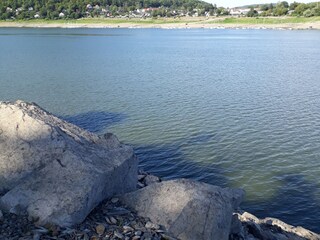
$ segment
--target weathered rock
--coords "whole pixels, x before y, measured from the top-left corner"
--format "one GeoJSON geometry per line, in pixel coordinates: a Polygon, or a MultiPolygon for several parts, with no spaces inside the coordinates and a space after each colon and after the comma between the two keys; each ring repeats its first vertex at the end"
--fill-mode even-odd
{"type": "Polygon", "coordinates": [[[219,240],[228,239],[231,223],[232,213],[235,208],[237,208],[244,194],[242,190],[223,189],[219,187],[207,184],[184,179],[174,180],[156,183],[134,192],[126,194],[119,199],[135,211],[141,216],[150,218],[152,222],[162,225],[174,236],[180,239],[221,239],[219,240]]]}
{"type": "Polygon", "coordinates": [[[244,239],[244,229],[240,220],[237,214],[233,214],[232,221],[231,225],[230,234],[229,240],[238,239],[244,239]]]}
{"type": "Polygon", "coordinates": [[[301,227],[295,227],[285,223],[279,220],[280,219],[270,218],[260,219],[251,214],[247,212],[243,212],[239,213],[234,213],[233,226],[232,230],[230,234],[230,239],[234,240],[238,240],[242,239],[247,240],[254,238],[256,239],[269,240],[277,239],[282,240],[320,240],[320,236],[319,235],[301,227]],[[241,222],[240,226],[237,221],[241,222]]]}
{"type": "Polygon", "coordinates": [[[137,182],[137,160],[131,147],[121,144],[113,134],[106,134],[100,137],[64,121],[47,112],[34,104],[18,101],[13,103],[0,101],[0,192],[6,193],[0,200],[1,209],[19,214],[26,211],[32,217],[39,218],[40,223],[53,223],[62,226],[68,226],[81,222],[94,207],[98,205],[100,201],[116,194],[121,194],[135,189],[137,182]]]}

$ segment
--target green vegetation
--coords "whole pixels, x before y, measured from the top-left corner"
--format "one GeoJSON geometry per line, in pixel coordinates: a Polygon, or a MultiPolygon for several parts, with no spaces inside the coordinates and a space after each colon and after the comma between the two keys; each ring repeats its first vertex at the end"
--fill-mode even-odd
{"type": "MultiPolygon", "coordinates": [[[[320,2],[315,2],[306,4],[296,2],[289,4],[285,1],[280,1],[276,4],[268,4],[245,6],[233,9],[221,7],[218,8],[214,5],[201,0],[0,0],[0,20],[30,20],[34,19],[57,20],[62,19],[66,20],[94,18],[110,18],[143,19],[159,18],[160,17],[175,18],[191,16],[195,17],[202,16],[226,16],[230,15],[237,16],[245,16],[254,18],[259,17],[287,16],[308,17],[320,16],[320,2]]],[[[153,23],[154,19],[149,21],[153,23]]]]}
{"type": "Polygon", "coordinates": [[[0,19],[32,19],[36,18],[45,19],[77,19],[85,17],[98,17],[102,16],[107,17],[123,16],[130,17],[147,17],[168,16],[166,17],[185,15],[203,15],[213,13],[216,8],[211,4],[198,0],[127,0],[123,1],[119,0],[95,0],[93,1],[87,0],[9,0],[0,0],[0,19]]]}
{"type": "Polygon", "coordinates": [[[281,17],[283,18],[275,17],[268,17],[248,18],[250,17],[244,18],[226,18],[219,21],[210,21],[206,23],[210,24],[212,23],[227,24],[253,24],[251,25],[258,24],[263,24],[261,25],[270,24],[280,24],[301,23],[320,22],[320,17],[316,16],[318,17],[312,17],[308,18],[302,17],[281,17]]]}
{"type": "MultiPolygon", "coordinates": [[[[285,16],[283,15],[300,16],[309,17],[316,16],[320,16],[320,2],[316,2],[308,3],[309,4],[294,2],[289,5],[287,1],[281,1],[283,2],[279,2],[276,4],[265,4],[257,6],[252,6],[252,9],[259,10],[260,12],[259,16],[285,16]]],[[[247,16],[252,16],[252,14],[248,12],[247,16]]],[[[259,15],[257,14],[258,15],[254,15],[255,16],[259,15]]]]}

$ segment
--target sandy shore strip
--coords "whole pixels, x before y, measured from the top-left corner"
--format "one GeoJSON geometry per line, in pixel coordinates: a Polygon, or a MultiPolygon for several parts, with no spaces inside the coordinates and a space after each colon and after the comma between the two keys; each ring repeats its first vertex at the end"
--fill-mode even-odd
{"type": "Polygon", "coordinates": [[[215,23],[202,21],[200,22],[195,22],[163,23],[135,23],[130,22],[124,23],[110,23],[106,22],[96,23],[91,23],[59,22],[55,23],[52,21],[48,23],[44,22],[27,22],[0,21],[0,28],[148,28],[171,29],[212,29],[273,29],[302,30],[313,29],[320,30],[320,22],[294,23],[270,24],[261,24],[225,23],[215,23]]]}

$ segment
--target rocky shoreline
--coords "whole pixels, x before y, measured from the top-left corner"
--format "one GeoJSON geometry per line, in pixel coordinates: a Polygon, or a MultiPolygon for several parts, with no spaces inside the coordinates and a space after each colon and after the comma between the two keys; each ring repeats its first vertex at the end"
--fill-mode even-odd
{"type": "Polygon", "coordinates": [[[123,144],[112,134],[98,136],[79,128],[56,117],[35,104],[18,101],[14,102],[0,102],[0,240],[50,239],[99,240],[111,239],[136,240],[158,240],[162,239],[201,240],[256,240],[320,240],[319,235],[301,227],[295,227],[273,218],[260,219],[240,209],[240,204],[244,196],[244,190],[224,188],[186,179],[163,181],[158,177],[137,169],[138,161],[132,148],[123,144]]]}
{"type": "Polygon", "coordinates": [[[272,24],[231,24],[209,23],[172,23],[154,24],[150,24],[125,23],[90,23],[86,24],[82,23],[34,23],[22,22],[24,23],[16,22],[0,22],[0,28],[126,28],[130,29],[141,28],[169,29],[258,29],[263,30],[263,29],[286,30],[320,30],[320,22],[300,23],[294,23],[272,24]]]}
{"type": "MultiPolygon", "coordinates": [[[[125,205],[121,203],[117,197],[115,197],[104,201],[95,208],[81,224],[66,228],[51,224],[41,225],[37,224],[36,219],[29,218],[26,214],[19,216],[12,213],[2,213],[0,210],[0,232],[1,240],[27,240],[29,239],[38,240],[116,240],[120,239],[127,240],[178,240],[162,226],[138,215],[125,205]]],[[[271,240],[275,239],[284,240],[319,240],[320,236],[312,232],[301,227],[294,227],[274,218],[259,219],[253,215],[240,209],[233,213],[232,225],[229,236],[229,240],[258,240],[262,239],[271,240]]],[[[137,188],[142,188],[155,183],[161,182],[161,179],[156,176],[147,173],[139,169],[138,181],[137,188]]]]}

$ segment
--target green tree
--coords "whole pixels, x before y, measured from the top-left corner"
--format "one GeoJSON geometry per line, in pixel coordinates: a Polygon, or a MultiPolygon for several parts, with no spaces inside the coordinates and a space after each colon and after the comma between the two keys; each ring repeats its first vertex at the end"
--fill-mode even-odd
{"type": "Polygon", "coordinates": [[[303,3],[299,4],[294,10],[294,13],[297,15],[302,16],[304,12],[307,8],[307,5],[303,3]]]}
{"type": "Polygon", "coordinates": [[[247,17],[254,17],[258,16],[258,12],[252,7],[251,7],[249,12],[247,13],[247,17]]]}

